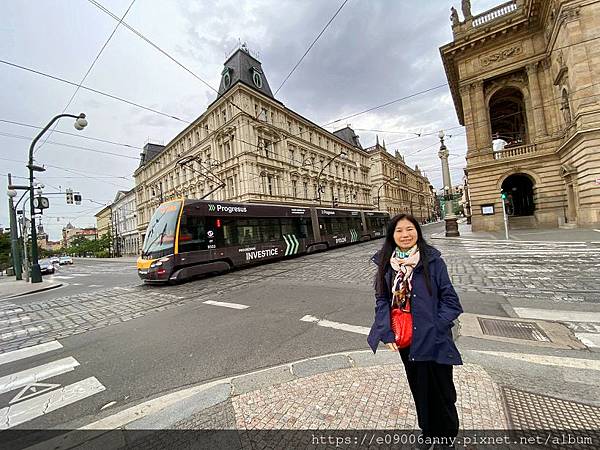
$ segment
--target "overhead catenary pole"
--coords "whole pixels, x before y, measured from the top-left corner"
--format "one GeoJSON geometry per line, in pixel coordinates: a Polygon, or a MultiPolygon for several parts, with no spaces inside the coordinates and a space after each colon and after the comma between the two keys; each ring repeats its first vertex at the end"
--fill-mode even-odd
{"type": "MultiPolygon", "coordinates": [[[[15,207],[13,199],[17,194],[17,191],[9,189],[9,217],[10,223],[11,245],[11,252],[12,256],[14,273],[17,280],[22,280],[22,270],[20,252],[18,238],[16,215],[15,207]]],[[[12,186],[12,178],[10,172],[8,175],[8,185],[12,186]]]]}

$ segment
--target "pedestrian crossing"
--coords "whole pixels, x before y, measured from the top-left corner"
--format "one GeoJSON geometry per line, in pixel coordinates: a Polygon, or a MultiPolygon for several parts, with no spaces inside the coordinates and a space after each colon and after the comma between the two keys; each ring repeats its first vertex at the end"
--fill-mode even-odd
{"type": "Polygon", "coordinates": [[[35,419],[99,393],[106,389],[96,377],[88,377],[63,386],[57,382],[56,377],[76,371],[80,367],[80,363],[72,356],[63,356],[52,361],[19,370],[12,373],[3,374],[4,368],[8,365],[42,355],[46,356],[64,347],[57,340],[21,349],[0,354],[0,430],[12,428],[35,419]],[[50,383],[44,381],[52,379],[50,383]]]}

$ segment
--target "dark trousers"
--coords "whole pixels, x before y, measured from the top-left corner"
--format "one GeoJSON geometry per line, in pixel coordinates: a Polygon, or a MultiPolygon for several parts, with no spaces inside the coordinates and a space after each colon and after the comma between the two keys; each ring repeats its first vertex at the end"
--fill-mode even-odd
{"type": "Polygon", "coordinates": [[[416,407],[419,426],[426,437],[454,437],[458,434],[459,422],[456,406],[456,392],[453,380],[453,366],[441,364],[431,361],[409,361],[409,348],[400,350],[400,355],[403,362],[411,391],[416,407]]]}

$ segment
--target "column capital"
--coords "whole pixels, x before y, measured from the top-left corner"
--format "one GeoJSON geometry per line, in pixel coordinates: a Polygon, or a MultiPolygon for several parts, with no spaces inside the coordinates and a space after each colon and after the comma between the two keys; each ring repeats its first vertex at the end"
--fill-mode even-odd
{"type": "Polygon", "coordinates": [[[525,66],[528,76],[534,75],[537,74],[537,70],[539,62],[540,61],[535,61],[537,62],[530,63],[525,66]]]}

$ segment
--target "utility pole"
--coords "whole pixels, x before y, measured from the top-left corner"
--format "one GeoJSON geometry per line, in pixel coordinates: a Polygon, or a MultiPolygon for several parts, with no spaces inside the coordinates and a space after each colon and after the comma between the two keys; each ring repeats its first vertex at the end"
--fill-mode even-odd
{"type": "MultiPolygon", "coordinates": [[[[11,249],[13,264],[13,268],[16,280],[22,280],[22,271],[17,228],[15,208],[13,198],[17,195],[17,191],[9,188],[8,195],[9,197],[9,217],[10,223],[11,245],[11,249]]],[[[8,175],[8,183],[9,187],[12,185],[12,178],[10,172],[8,175]]]]}

